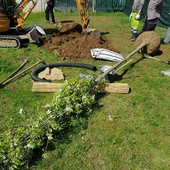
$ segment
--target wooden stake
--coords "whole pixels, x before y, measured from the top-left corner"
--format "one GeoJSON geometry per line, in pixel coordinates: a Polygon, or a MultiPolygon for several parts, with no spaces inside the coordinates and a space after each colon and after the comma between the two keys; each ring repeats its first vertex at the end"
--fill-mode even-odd
{"type": "MultiPolygon", "coordinates": [[[[33,82],[32,91],[33,92],[55,92],[64,84],[60,83],[56,83],[40,82],[33,82]]],[[[120,93],[125,94],[129,93],[129,85],[126,83],[110,83],[106,84],[102,89],[102,92],[111,93],[120,93]]]]}

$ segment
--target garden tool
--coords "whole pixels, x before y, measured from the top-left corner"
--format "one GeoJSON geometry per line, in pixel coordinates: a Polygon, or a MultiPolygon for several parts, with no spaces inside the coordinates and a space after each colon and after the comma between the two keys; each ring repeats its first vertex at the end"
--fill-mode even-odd
{"type": "MultiPolygon", "coordinates": [[[[13,74],[15,73],[10,74],[13,75],[8,77],[10,78],[6,78],[4,82],[4,79],[1,84],[0,82],[0,88],[5,86],[6,85],[10,82],[22,75],[26,73],[26,72],[30,70],[34,67],[41,63],[44,64],[46,63],[44,61],[39,59],[39,61],[34,64],[21,72],[15,75],[13,74]]],[[[16,74],[16,71],[15,72],[16,74]]]]}
{"type": "Polygon", "coordinates": [[[26,58],[23,63],[13,72],[2,81],[0,82],[0,86],[6,81],[13,76],[18,72],[25,66],[28,61],[26,58]]]}

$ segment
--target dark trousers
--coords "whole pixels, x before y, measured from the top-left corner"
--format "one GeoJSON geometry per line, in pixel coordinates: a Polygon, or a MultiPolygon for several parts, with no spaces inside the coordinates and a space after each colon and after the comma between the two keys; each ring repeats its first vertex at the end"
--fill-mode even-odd
{"type": "Polygon", "coordinates": [[[49,18],[51,15],[52,22],[55,23],[54,13],[53,10],[54,6],[48,5],[47,6],[45,10],[45,16],[47,21],[49,21],[50,18],[49,18]]]}
{"type": "Polygon", "coordinates": [[[150,31],[154,31],[156,27],[157,18],[155,19],[149,20],[148,21],[146,17],[143,28],[141,32],[150,31]]]}

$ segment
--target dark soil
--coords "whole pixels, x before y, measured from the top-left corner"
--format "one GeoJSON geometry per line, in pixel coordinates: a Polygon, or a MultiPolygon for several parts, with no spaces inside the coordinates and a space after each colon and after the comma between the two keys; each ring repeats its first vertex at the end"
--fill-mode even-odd
{"type": "Polygon", "coordinates": [[[100,36],[93,34],[86,33],[82,32],[82,28],[80,24],[75,23],[73,24],[69,24],[63,25],[59,31],[54,34],[53,35],[51,38],[46,38],[44,42],[43,48],[47,49],[53,52],[64,60],[65,59],[90,59],[92,58],[90,50],[96,48],[103,48],[108,49],[112,51],[118,52],[120,51],[116,50],[112,43],[108,40],[107,40],[105,36],[100,36]]]}

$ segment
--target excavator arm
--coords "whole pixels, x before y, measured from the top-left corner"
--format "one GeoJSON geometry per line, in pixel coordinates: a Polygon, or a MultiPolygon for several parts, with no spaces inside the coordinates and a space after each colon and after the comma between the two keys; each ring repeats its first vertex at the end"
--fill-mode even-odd
{"type": "Polygon", "coordinates": [[[77,7],[81,20],[81,22],[83,30],[86,29],[87,29],[90,19],[89,19],[88,4],[88,0],[76,0],[77,7]]]}
{"type": "Polygon", "coordinates": [[[23,25],[25,21],[28,17],[36,5],[38,0],[22,0],[17,6],[15,9],[14,14],[14,19],[18,20],[17,21],[16,29],[18,30],[24,27],[23,26],[23,25]],[[23,17],[20,15],[25,7],[30,3],[32,3],[31,5],[23,17]]]}
{"type": "Polygon", "coordinates": [[[83,31],[83,32],[93,34],[99,37],[101,36],[99,35],[101,35],[99,31],[94,28],[90,27],[89,26],[90,19],[89,18],[88,4],[88,0],[76,0],[77,8],[81,19],[81,23],[83,31]]]}

